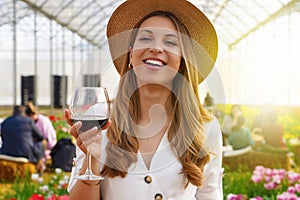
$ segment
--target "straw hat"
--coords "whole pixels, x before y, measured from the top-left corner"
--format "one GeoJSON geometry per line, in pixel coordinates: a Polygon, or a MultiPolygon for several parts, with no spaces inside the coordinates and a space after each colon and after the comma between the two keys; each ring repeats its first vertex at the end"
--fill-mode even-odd
{"type": "Polygon", "coordinates": [[[201,83],[205,79],[212,69],[216,60],[218,49],[218,41],[215,29],[207,17],[196,7],[191,3],[185,0],[127,0],[116,9],[109,20],[107,27],[107,36],[112,59],[117,70],[122,77],[128,70],[124,67],[128,60],[127,54],[129,50],[129,40],[131,32],[139,21],[145,16],[153,12],[158,11],[169,12],[176,16],[187,28],[193,41],[195,41],[200,48],[195,48],[194,51],[196,55],[196,62],[193,66],[197,66],[200,77],[197,83],[201,83]]]}

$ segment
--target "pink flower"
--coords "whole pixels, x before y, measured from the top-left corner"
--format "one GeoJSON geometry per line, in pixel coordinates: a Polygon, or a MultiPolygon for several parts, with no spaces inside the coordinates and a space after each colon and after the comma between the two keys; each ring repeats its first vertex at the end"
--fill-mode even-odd
{"type": "Polygon", "coordinates": [[[265,189],[270,190],[274,189],[276,187],[276,183],[274,182],[269,182],[264,184],[265,189]]]}
{"type": "Polygon", "coordinates": [[[278,175],[273,175],[275,176],[272,176],[273,181],[277,183],[278,184],[280,184],[282,180],[282,177],[278,175]]]}
{"type": "Polygon", "coordinates": [[[294,186],[296,191],[299,193],[300,193],[300,184],[295,184],[295,186],[294,186]]]}
{"type": "Polygon", "coordinates": [[[47,199],[48,200],[57,200],[58,196],[54,194],[52,196],[47,199]]]}
{"type": "Polygon", "coordinates": [[[286,170],[284,169],[279,169],[279,175],[283,177],[287,174],[286,170]]]}
{"type": "Polygon", "coordinates": [[[254,173],[263,174],[265,173],[265,168],[262,166],[259,165],[255,167],[254,173]]]}
{"type": "Polygon", "coordinates": [[[295,187],[290,186],[289,188],[288,186],[288,193],[290,193],[294,194],[296,191],[295,187]]]}
{"type": "Polygon", "coordinates": [[[276,169],[273,169],[272,172],[273,177],[274,175],[278,175],[279,173],[280,172],[276,169]]]}
{"type": "Polygon", "coordinates": [[[31,200],[44,200],[44,197],[42,195],[38,194],[34,194],[28,199],[31,200]]]}
{"type": "Polygon", "coordinates": [[[265,170],[265,174],[268,176],[272,176],[273,174],[273,170],[269,168],[266,168],[265,170]]]}
{"type": "Polygon", "coordinates": [[[69,199],[68,195],[56,196],[58,195],[53,194],[52,196],[47,199],[48,200],[69,200],[69,199]]]}
{"type": "Polygon", "coordinates": [[[69,199],[68,195],[61,195],[63,196],[59,196],[58,199],[59,200],[69,200],[69,199]]]}
{"type": "Polygon", "coordinates": [[[291,182],[289,183],[293,183],[296,182],[300,180],[300,175],[298,173],[294,172],[289,172],[288,175],[288,180],[291,182]]]}
{"type": "Polygon", "coordinates": [[[248,200],[263,200],[263,198],[259,196],[255,196],[257,197],[253,197],[248,200]]]}
{"type": "Polygon", "coordinates": [[[282,194],[277,196],[277,200],[298,200],[299,198],[298,199],[296,194],[294,194],[286,192],[282,193],[282,194]]]}
{"type": "Polygon", "coordinates": [[[226,200],[242,200],[246,199],[246,196],[241,194],[228,194],[226,200]]]}
{"type": "Polygon", "coordinates": [[[254,183],[258,183],[262,181],[263,177],[264,176],[258,175],[254,175],[256,174],[252,175],[252,177],[251,178],[254,183]]]}
{"type": "Polygon", "coordinates": [[[68,132],[70,130],[68,128],[64,127],[63,126],[61,130],[64,132],[68,132]]]}
{"type": "Polygon", "coordinates": [[[270,182],[271,181],[271,177],[269,176],[265,176],[264,178],[266,182],[270,182]]]}

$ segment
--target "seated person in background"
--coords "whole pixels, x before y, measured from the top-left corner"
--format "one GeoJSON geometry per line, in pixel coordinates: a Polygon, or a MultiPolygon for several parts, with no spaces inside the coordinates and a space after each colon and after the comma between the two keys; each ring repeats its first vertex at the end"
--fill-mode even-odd
{"type": "MultiPolygon", "coordinates": [[[[2,146],[1,130],[1,124],[3,121],[4,120],[0,118],[0,150],[2,146]]],[[[0,152],[1,154],[1,150],[0,152]]]]}
{"type": "Polygon", "coordinates": [[[277,115],[275,112],[271,112],[268,115],[267,119],[266,117],[266,125],[262,128],[262,132],[261,133],[264,139],[264,141],[265,143],[259,147],[261,149],[259,150],[266,151],[276,153],[287,153],[290,151],[285,144],[284,140],[283,139],[283,127],[276,123],[277,119],[277,115]]]}
{"type": "Polygon", "coordinates": [[[55,145],[57,142],[56,132],[50,120],[47,116],[40,114],[38,114],[34,105],[32,102],[28,102],[26,105],[26,109],[25,111],[26,115],[32,119],[35,123],[37,127],[43,135],[45,140],[45,153],[46,159],[49,159],[51,150],[55,145]]]}
{"type": "Polygon", "coordinates": [[[34,163],[39,164],[40,160],[44,157],[44,151],[43,146],[34,145],[34,140],[38,141],[42,141],[44,138],[42,134],[31,119],[25,116],[25,106],[14,106],[13,115],[4,120],[1,124],[1,137],[3,143],[1,149],[1,153],[7,155],[17,157],[23,157],[27,158],[30,162],[34,163]]]}
{"type": "Polygon", "coordinates": [[[283,134],[284,130],[282,126],[276,123],[277,121],[277,114],[274,112],[270,112],[267,117],[266,120],[265,124],[262,128],[262,135],[264,138],[265,144],[273,147],[282,148],[287,148],[284,141],[283,136],[283,134]]]}
{"type": "Polygon", "coordinates": [[[242,114],[242,110],[240,106],[241,105],[235,104],[231,107],[230,113],[225,115],[224,118],[222,130],[223,136],[224,142],[223,140],[223,144],[225,147],[228,143],[228,137],[231,132],[232,127],[236,125],[238,117],[244,115],[242,114]]]}
{"type": "Polygon", "coordinates": [[[237,119],[237,123],[236,125],[232,127],[231,132],[229,135],[228,139],[229,143],[233,148],[235,150],[236,150],[248,147],[248,146],[252,146],[255,144],[251,136],[250,130],[249,129],[245,127],[246,120],[244,116],[239,116],[237,119]]]}
{"type": "Polygon", "coordinates": [[[253,133],[258,134],[256,135],[261,135],[262,131],[262,129],[265,125],[268,117],[268,115],[270,112],[274,112],[274,108],[272,106],[268,105],[262,105],[259,109],[259,113],[253,120],[252,126],[251,128],[253,133]]]}
{"type": "Polygon", "coordinates": [[[214,106],[214,100],[212,96],[211,97],[209,91],[208,93],[207,91],[206,96],[204,100],[204,107],[207,107],[205,108],[209,107],[208,108],[214,106]]]}

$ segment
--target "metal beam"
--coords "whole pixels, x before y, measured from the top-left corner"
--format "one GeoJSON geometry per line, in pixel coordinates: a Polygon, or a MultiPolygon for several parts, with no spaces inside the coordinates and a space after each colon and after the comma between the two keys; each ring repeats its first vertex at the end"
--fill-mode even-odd
{"type": "MultiPolygon", "coordinates": [[[[85,26],[95,15],[98,15],[96,14],[100,12],[106,7],[101,7],[99,8],[89,15],[79,26],[77,30],[80,31],[84,25],[85,26]]],[[[94,28],[96,27],[91,27],[94,28]]]]}
{"type": "Polygon", "coordinates": [[[16,0],[12,0],[13,2],[13,99],[14,105],[17,105],[17,30],[16,13],[16,0]]]}
{"type": "Polygon", "coordinates": [[[217,11],[215,11],[215,15],[213,17],[212,21],[215,22],[217,18],[218,18],[220,14],[224,9],[230,0],[224,0],[222,4],[219,6],[217,11]]]}
{"type": "Polygon", "coordinates": [[[96,1],[98,0],[93,0],[91,1],[81,8],[78,12],[74,14],[72,18],[70,18],[70,20],[65,24],[69,25],[72,21],[78,17],[80,17],[80,14],[87,8],[91,6],[89,5],[91,5],[96,1]]]}
{"type": "MultiPolygon", "coordinates": [[[[101,23],[101,21],[102,21],[107,17],[110,15],[104,15],[103,17],[98,20],[86,31],[86,35],[89,35],[90,31],[91,33],[92,31],[95,27],[101,23]]],[[[105,30],[106,25],[103,27],[102,27],[99,29],[97,30],[101,31],[105,30]]],[[[93,35],[92,40],[95,38],[93,35]]],[[[98,33],[97,34],[98,36],[98,33]]]]}
{"type": "Polygon", "coordinates": [[[285,5],[277,11],[271,15],[266,18],[266,19],[259,23],[253,28],[248,31],[248,32],[244,34],[239,38],[237,39],[232,43],[228,45],[230,49],[232,48],[240,42],[245,38],[256,31],[260,28],[272,21],[281,16],[295,7],[297,3],[300,3],[300,0],[292,0],[292,1],[285,5]]]}
{"type": "Polygon", "coordinates": [[[19,0],[22,1],[25,3],[34,10],[36,10],[44,15],[49,19],[51,19],[56,22],[62,26],[67,28],[68,29],[72,32],[77,34],[78,35],[82,38],[89,42],[91,44],[100,48],[99,44],[96,44],[95,41],[93,41],[90,39],[86,37],[86,35],[81,34],[75,29],[69,25],[61,21],[57,18],[56,18],[50,14],[46,12],[42,9],[30,1],[28,0],[19,0]]]}
{"type": "Polygon", "coordinates": [[[65,5],[56,13],[54,17],[57,18],[60,14],[61,13],[66,9],[73,3],[76,1],[72,0],[69,0],[69,2],[65,5]]]}
{"type": "MultiPolygon", "coordinates": [[[[4,25],[11,24],[13,23],[13,16],[9,17],[10,14],[14,12],[12,8],[12,12],[11,10],[5,12],[1,12],[0,19],[3,19],[5,17],[9,20],[4,21],[6,22],[0,23],[0,27],[4,25]]],[[[30,13],[25,13],[24,15],[16,16],[16,22],[24,18],[32,15],[31,11],[30,13]]],[[[25,9],[25,7],[23,8],[16,8],[17,11],[24,10],[22,9],[26,10],[26,9],[28,10],[27,6],[25,9]]]]}

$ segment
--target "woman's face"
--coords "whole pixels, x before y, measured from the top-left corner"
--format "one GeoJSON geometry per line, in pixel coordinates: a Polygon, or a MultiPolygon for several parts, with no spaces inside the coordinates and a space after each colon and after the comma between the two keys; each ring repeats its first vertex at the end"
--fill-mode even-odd
{"type": "Polygon", "coordinates": [[[173,79],[178,71],[180,66],[181,56],[181,49],[179,35],[175,25],[169,18],[161,16],[154,16],[145,20],[141,25],[139,29],[132,49],[130,53],[130,62],[137,77],[137,81],[139,85],[152,83],[157,84],[161,84],[165,86],[171,86],[173,79]]]}

